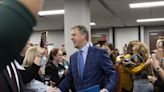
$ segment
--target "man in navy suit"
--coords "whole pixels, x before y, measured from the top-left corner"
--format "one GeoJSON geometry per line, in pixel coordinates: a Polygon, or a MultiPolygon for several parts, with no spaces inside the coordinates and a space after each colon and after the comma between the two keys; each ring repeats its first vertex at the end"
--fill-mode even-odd
{"type": "Polygon", "coordinates": [[[118,78],[116,71],[114,70],[112,62],[108,54],[105,50],[98,48],[90,46],[88,42],[89,37],[87,28],[86,27],[81,25],[77,25],[72,28],[71,31],[72,38],[70,39],[73,41],[75,49],[76,48],[80,50],[76,52],[70,57],[70,62],[68,75],[66,77],[58,87],[56,90],[56,92],[64,92],[69,88],[71,84],[74,84],[75,90],[78,91],[83,90],[81,89],[86,89],[93,86],[98,85],[99,85],[101,89],[100,92],[113,92],[114,87],[115,89],[116,82],[118,78]],[[84,63],[81,63],[82,62],[84,63]]]}

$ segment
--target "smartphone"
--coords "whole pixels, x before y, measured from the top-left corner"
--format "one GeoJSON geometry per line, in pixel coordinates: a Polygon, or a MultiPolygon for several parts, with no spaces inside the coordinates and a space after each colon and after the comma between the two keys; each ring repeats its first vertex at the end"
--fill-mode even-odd
{"type": "Polygon", "coordinates": [[[47,32],[42,32],[41,34],[40,47],[44,48],[47,42],[48,32],[46,31],[47,32]]]}
{"type": "Polygon", "coordinates": [[[156,53],[153,51],[149,52],[151,53],[151,56],[154,60],[156,57],[156,53]]]}

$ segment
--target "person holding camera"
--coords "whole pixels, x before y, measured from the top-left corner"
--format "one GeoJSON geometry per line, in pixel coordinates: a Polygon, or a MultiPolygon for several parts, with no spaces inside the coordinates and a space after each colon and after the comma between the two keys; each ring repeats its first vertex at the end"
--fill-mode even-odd
{"type": "Polygon", "coordinates": [[[161,36],[157,38],[156,43],[156,48],[153,52],[152,54],[152,58],[149,59],[150,63],[151,66],[153,67],[155,74],[154,76],[148,76],[149,81],[152,82],[157,89],[155,89],[159,91],[157,92],[164,92],[164,37],[162,36],[161,36]]]}
{"type": "Polygon", "coordinates": [[[22,66],[26,69],[24,70],[29,70],[34,63],[39,60],[41,62],[36,62],[38,63],[37,65],[39,66],[35,67],[40,69],[32,69],[34,70],[30,69],[32,70],[28,72],[31,72],[28,74],[31,74],[26,76],[28,77],[30,76],[34,78],[29,82],[27,83],[25,87],[26,87],[26,92],[53,92],[54,88],[50,86],[46,85],[40,81],[36,79],[36,76],[40,74],[36,74],[36,73],[41,71],[41,67],[40,66],[42,62],[42,60],[45,54],[46,50],[46,48],[36,47],[38,46],[34,46],[29,48],[28,48],[25,55],[25,58],[24,58],[22,66]]]}
{"type": "Polygon", "coordinates": [[[162,64],[160,64],[160,62],[155,58],[151,58],[150,61],[150,63],[153,68],[155,72],[155,76],[148,76],[149,81],[153,84],[155,85],[153,86],[157,89],[154,89],[158,92],[164,92],[164,69],[162,68],[162,64]]]}
{"type": "Polygon", "coordinates": [[[149,67],[149,62],[151,62],[146,60],[150,57],[149,56],[148,50],[144,43],[141,42],[137,40],[132,40],[134,41],[130,41],[127,48],[127,52],[121,59],[120,57],[121,61],[121,68],[120,66],[121,70],[121,79],[123,92],[131,92],[131,90],[133,90],[132,92],[153,92],[153,86],[149,81],[147,78],[147,75],[150,75],[151,73],[150,71],[151,67],[149,67]],[[128,85],[126,84],[127,82],[129,83],[128,85]],[[127,87],[132,86],[129,88],[127,87]],[[127,81],[125,81],[126,79],[127,81]],[[128,77],[128,80],[127,79],[128,77]],[[126,85],[128,86],[125,86],[126,85]]]}

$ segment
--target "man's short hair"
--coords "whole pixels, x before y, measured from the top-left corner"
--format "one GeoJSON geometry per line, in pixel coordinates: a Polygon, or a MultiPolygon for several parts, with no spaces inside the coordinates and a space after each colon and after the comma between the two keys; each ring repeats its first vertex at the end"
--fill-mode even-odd
{"type": "Polygon", "coordinates": [[[89,38],[89,35],[88,30],[84,25],[77,25],[73,27],[70,29],[74,29],[78,28],[78,29],[82,34],[86,34],[86,38],[88,42],[89,38]]]}

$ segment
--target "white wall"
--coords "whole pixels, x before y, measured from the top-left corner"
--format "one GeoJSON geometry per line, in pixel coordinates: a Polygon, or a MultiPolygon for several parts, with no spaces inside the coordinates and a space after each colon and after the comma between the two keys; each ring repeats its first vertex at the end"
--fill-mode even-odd
{"type": "Polygon", "coordinates": [[[129,28],[115,28],[115,37],[114,35],[115,39],[115,47],[119,49],[120,53],[123,53],[123,49],[122,51],[124,44],[126,44],[131,41],[134,40],[138,40],[139,39],[138,36],[138,27],[131,27],[129,28]]]}
{"type": "MultiPolygon", "coordinates": [[[[54,30],[56,31],[52,30],[50,31],[48,31],[48,43],[53,44],[54,44],[53,47],[61,47],[61,44],[65,43],[64,42],[64,31],[62,30],[54,30]]],[[[34,31],[29,40],[31,41],[29,42],[32,42],[34,44],[39,44],[40,41],[41,31],[37,32],[39,31],[34,31]]],[[[90,34],[94,35],[107,34],[108,37],[108,30],[106,29],[95,29],[97,30],[92,30],[92,33],[90,34]]],[[[72,39],[67,39],[70,40],[72,39]]]]}
{"type": "MultiPolygon", "coordinates": [[[[133,40],[137,40],[139,39],[138,36],[138,27],[131,27],[129,28],[115,28],[115,36],[114,34],[115,40],[115,44],[116,48],[118,48],[122,54],[122,49],[125,43],[129,43],[128,42],[133,40]]],[[[62,30],[57,30],[53,31],[48,31],[48,42],[55,45],[52,46],[54,47],[61,47],[61,44],[65,43],[64,42],[64,31],[62,30]]],[[[111,33],[112,29],[95,29],[97,30],[92,30],[91,33],[91,35],[93,35],[106,34],[111,41],[109,42],[112,42],[112,38],[111,37],[113,33],[111,33]]],[[[40,40],[40,33],[42,32],[38,32],[36,31],[31,35],[30,40],[31,42],[35,44],[39,44],[40,40]]],[[[144,34],[146,35],[147,34],[147,30],[144,34]]],[[[143,36],[146,37],[143,39],[147,39],[147,37],[143,36]]],[[[70,40],[72,39],[67,39],[70,40]]]]}
{"type": "MultiPolygon", "coordinates": [[[[53,47],[57,47],[58,48],[62,46],[60,45],[64,43],[64,31],[62,30],[58,30],[60,31],[48,31],[48,43],[53,44],[53,47]]],[[[37,31],[33,32],[33,33],[30,38],[30,40],[29,38],[30,42],[32,42],[34,44],[39,44],[40,40],[41,33],[40,35],[41,32],[38,32],[37,31]]]]}

